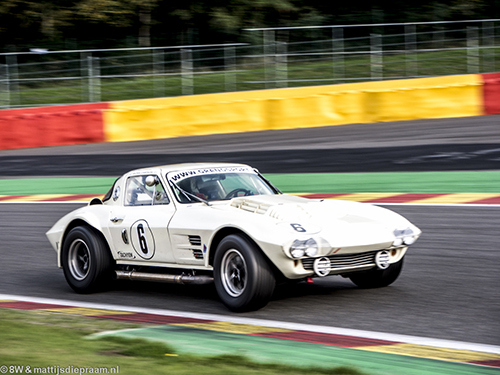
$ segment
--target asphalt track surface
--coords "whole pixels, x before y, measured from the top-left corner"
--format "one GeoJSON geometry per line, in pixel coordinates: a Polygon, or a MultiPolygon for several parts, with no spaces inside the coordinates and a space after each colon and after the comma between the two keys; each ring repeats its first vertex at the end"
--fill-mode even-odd
{"type": "Polygon", "coordinates": [[[0,151],[0,177],[41,176],[118,176],[132,169],[146,166],[198,161],[237,162],[249,164],[266,173],[349,172],[391,172],[471,170],[500,170],[500,115],[463,118],[348,125],[316,128],[269,131],[191,137],[122,143],[109,143],[0,151]]]}
{"type": "MultiPolygon", "coordinates": [[[[408,253],[402,275],[394,284],[386,288],[371,290],[358,289],[348,280],[336,276],[318,280],[313,285],[302,283],[280,286],[268,306],[258,311],[237,315],[247,317],[438,338],[495,345],[500,345],[500,271],[500,252],[497,235],[500,207],[389,206],[394,210],[401,213],[422,229],[424,234],[408,253]]],[[[312,153],[327,150],[353,150],[356,143],[358,149],[377,148],[382,156],[386,147],[431,146],[431,153],[420,153],[424,159],[446,144],[452,153],[466,145],[484,145],[476,150],[495,150],[500,144],[499,116],[487,116],[478,118],[422,121],[400,123],[353,125],[316,129],[201,137],[145,142],[19,150],[0,152],[0,176],[21,176],[54,175],[57,168],[68,175],[106,175],[108,166],[104,159],[98,164],[90,163],[89,156],[113,155],[124,156],[124,163],[117,159],[113,176],[129,169],[134,156],[147,155],[148,165],[161,163],[161,150],[169,150],[171,155],[198,156],[223,150],[229,155],[248,150],[257,154],[272,150],[287,152],[290,157],[298,145],[312,153]],[[62,165],[28,164],[24,158],[49,162],[54,155],[60,157],[62,165]],[[18,158],[18,168],[5,169],[5,158],[18,158]],[[72,161],[73,168],[65,167],[64,160],[72,161]]],[[[132,282],[120,282],[109,292],[87,295],[76,295],[66,284],[62,271],[56,268],[56,257],[44,234],[59,217],[80,205],[72,204],[1,204],[0,209],[0,247],[2,270],[0,274],[0,293],[175,310],[232,315],[219,301],[212,286],[201,287],[132,282]]],[[[457,168],[473,158],[469,152],[462,159],[451,156],[447,162],[457,168]]],[[[498,169],[498,156],[491,156],[493,167],[476,169],[498,169]]],[[[426,158],[427,170],[433,170],[432,158],[426,158]]],[[[266,174],[275,171],[266,169],[265,159],[260,169],[266,174]]]]}

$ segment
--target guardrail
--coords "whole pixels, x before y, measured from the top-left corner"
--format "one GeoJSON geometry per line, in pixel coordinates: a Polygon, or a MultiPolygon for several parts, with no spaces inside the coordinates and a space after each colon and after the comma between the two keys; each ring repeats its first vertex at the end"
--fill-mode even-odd
{"type": "Polygon", "coordinates": [[[314,31],[310,38],[294,37],[294,28],[253,29],[246,32],[262,32],[264,41],[261,45],[229,44],[95,50],[50,51],[36,48],[28,52],[2,53],[5,64],[0,64],[0,109],[123,100],[211,93],[394,79],[491,72],[500,71],[500,19],[475,21],[356,25],[343,25],[308,27],[314,31]]]}

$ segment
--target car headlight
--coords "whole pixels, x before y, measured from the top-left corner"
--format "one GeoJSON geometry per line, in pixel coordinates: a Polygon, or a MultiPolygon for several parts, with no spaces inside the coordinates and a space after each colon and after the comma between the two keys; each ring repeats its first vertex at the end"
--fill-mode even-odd
{"type": "Polygon", "coordinates": [[[305,255],[312,257],[316,255],[318,251],[318,243],[312,238],[305,240],[295,240],[292,244],[290,248],[290,254],[295,258],[299,258],[305,255]]]}
{"type": "Polygon", "coordinates": [[[395,237],[396,237],[392,245],[396,247],[402,245],[403,243],[408,246],[412,244],[416,241],[413,230],[409,227],[408,227],[404,229],[397,229],[393,232],[395,237]]]}

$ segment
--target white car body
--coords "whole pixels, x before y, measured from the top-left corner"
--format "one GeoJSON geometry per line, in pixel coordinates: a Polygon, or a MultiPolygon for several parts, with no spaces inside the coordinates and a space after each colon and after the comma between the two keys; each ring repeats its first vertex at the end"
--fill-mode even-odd
{"type": "MultiPolygon", "coordinates": [[[[64,216],[47,232],[47,236],[58,255],[58,266],[65,268],[66,278],[71,277],[72,266],[77,281],[81,284],[89,267],[93,267],[99,260],[78,265],[78,259],[93,256],[92,245],[76,236],[72,245],[64,245],[69,232],[76,227],[86,226],[99,236],[111,255],[110,265],[120,278],[140,279],[183,282],[180,278],[184,274],[186,282],[201,274],[199,281],[210,281],[213,275],[220,296],[226,286],[226,305],[235,311],[262,307],[267,301],[253,302],[251,295],[242,300],[241,278],[251,274],[247,268],[243,269],[243,276],[235,269],[234,262],[241,263],[240,258],[244,258],[243,267],[253,267],[239,251],[233,252],[229,259],[214,256],[221,241],[228,236],[243,238],[253,247],[251,252],[260,252],[264,260],[257,260],[269,264],[275,279],[301,279],[338,274],[348,276],[365,271],[390,269],[391,265],[401,263],[407,249],[420,236],[421,231],[401,215],[374,205],[338,200],[309,199],[292,195],[282,194],[268,183],[258,172],[246,165],[201,163],[160,166],[135,170],[127,173],[117,180],[103,202],[95,199],[87,206],[78,209],[64,216]],[[203,201],[206,197],[193,188],[195,180],[219,188],[241,176],[255,185],[255,189],[246,185],[228,198],[203,201]],[[229,283],[238,281],[236,289],[221,282],[214,269],[214,261],[234,268],[225,271],[229,283]],[[153,273],[139,272],[143,269],[154,269],[153,273]]],[[[73,288],[80,292],[86,292],[87,286],[81,288],[68,280],[73,288]]]]}

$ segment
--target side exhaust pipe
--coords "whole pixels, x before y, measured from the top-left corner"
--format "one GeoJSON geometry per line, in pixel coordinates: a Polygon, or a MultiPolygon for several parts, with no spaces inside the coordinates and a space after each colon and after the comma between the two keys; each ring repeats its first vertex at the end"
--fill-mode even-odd
{"type": "Polygon", "coordinates": [[[213,282],[213,277],[206,275],[181,275],[163,274],[149,273],[133,271],[126,271],[116,270],[116,275],[117,279],[135,280],[142,281],[173,283],[187,285],[200,285],[209,284],[213,282]]]}

